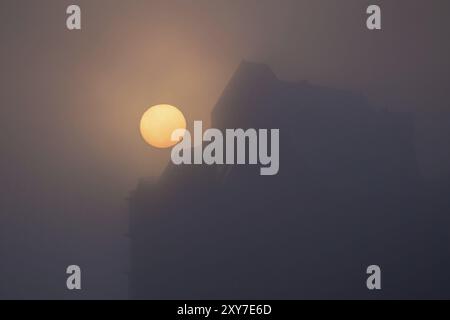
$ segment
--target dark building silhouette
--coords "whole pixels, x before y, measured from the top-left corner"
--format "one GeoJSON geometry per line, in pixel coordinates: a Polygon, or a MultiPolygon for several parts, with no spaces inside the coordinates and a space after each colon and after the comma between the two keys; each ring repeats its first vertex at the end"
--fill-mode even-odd
{"type": "Polygon", "coordinates": [[[279,80],[267,66],[243,62],[224,91],[212,114],[212,126],[218,128],[280,128],[280,170],[277,176],[259,176],[259,165],[210,166],[204,165],[177,166],[170,164],[159,179],[141,181],[130,197],[130,222],[131,256],[130,287],[132,298],[213,299],[383,298],[450,297],[450,281],[446,274],[450,264],[448,248],[449,238],[449,179],[427,184],[419,175],[414,146],[414,131],[411,114],[376,109],[362,95],[303,83],[292,83],[279,80]],[[381,265],[383,291],[373,293],[366,288],[366,268],[373,264],[381,265]]]}

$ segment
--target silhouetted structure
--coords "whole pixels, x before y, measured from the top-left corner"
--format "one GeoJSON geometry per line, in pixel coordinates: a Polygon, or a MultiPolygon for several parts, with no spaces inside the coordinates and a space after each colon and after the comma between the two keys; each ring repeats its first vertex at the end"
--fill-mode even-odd
{"type": "Polygon", "coordinates": [[[347,92],[301,83],[290,83],[279,80],[267,66],[242,62],[213,111],[213,128],[280,128],[280,173],[275,176],[259,176],[259,166],[169,166],[158,180],[142,181],[130,198],[131,224],[131,262],[130,285],[133,298],[208,298],[259,299],[297,298],[450,297],[450,282],[446,274],[450,262],[448,248],[449,213],[448,182],[432,185],[424,183],[419,175],[414,148],[414,134],[411,115],[380,110],[370,105],[364,97],[347,92]],[[380,265],[383,272],[383,289],[379,294],[366,290],[366,267],[372,264],[380,265]]]}

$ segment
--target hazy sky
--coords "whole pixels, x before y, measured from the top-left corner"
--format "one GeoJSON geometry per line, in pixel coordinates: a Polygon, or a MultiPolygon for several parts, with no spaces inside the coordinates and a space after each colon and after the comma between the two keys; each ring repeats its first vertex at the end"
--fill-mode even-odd
{"type": "Polygon", "coordinates": [[[449,133],[450,46],[448,32],[449,0],[399,0],[394,1],[334,0],[263,0],[117,1],[3,0],[0,4],[1,59],[0,160],[0,297],[74,297],[65,291],[65,266],[76,263],[85,268],[89,289],[82,292],[83,297],[126,297],[128,258],[126,198],[141,177],[158,175],[167,163],[169,152],[149,148],[140,138],[138,125],[141,114],[152,104],[169,103],[180,107],[191,124],[193,120],[209,121],[210,112],[234,70],[242,59],[267,63],[280,78],[295,81],[300,80],[364,93],[378,106],[413,111],[416,120],[417,148],[424,173],[434,177],[450,172],[449,133]],[[366,7],[376,3],[382,6],[383,31],[371,32],[365,28],[366,7]],[[82,31],[68,31],[65,26],[66,7],[74,2],[82,8],[82,31]]]}

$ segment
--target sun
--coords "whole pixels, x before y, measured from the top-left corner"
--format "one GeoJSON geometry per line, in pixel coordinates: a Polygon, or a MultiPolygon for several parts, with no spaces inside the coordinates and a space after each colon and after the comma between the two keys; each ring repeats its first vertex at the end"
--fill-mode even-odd
{"type": "Polygon", "coordinates": [[[168,148],[178,143],[180,141],[172,141],[171,136],[174,131],[178,129],[186,129],[186,120],[182,112],[177,108],[171,105],[165,104],[161,104],[150,107],[143,115],[140,122],[140,131],[143,138],[147,143],[157,148],[168,148]]]}

